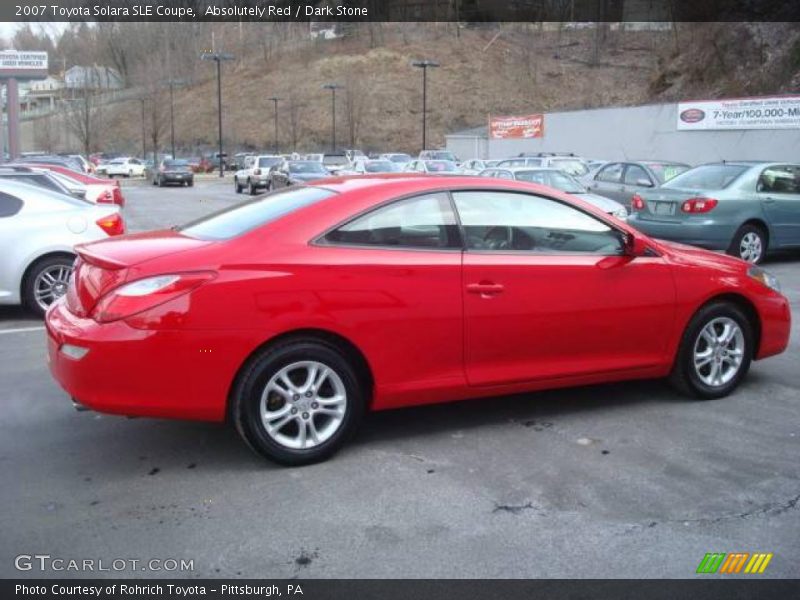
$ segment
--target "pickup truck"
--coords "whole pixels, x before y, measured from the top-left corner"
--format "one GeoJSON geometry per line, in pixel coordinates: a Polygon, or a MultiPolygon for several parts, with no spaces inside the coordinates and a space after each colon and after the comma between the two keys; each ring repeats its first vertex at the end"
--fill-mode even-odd
{"type": "Polygon", "coordinates": [[[246,157],[244,168],[237,171],[234,175],[234,185],[236,193],[242,193],[243,189],[247,188],[250,195],[255,195],[260,187],[269,190],[270,184],[269,172],[271,168],[283,162],[283,157],[274,155],[256,155],[246,157]]]}

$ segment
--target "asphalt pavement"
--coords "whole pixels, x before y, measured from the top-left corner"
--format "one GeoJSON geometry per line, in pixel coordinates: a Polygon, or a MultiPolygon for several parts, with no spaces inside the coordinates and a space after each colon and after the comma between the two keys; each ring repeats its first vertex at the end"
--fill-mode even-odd
{"type": "MultiPolygon", "coordinates": [[[[702,402],[686,400],[658,381],[596,386],[370,414],[356,440],[329,462],[297,469],[281,468],[252,455],[230,427],[213,424],[126,418],[74,411],[65,393],[50,379],[45,360],[45,336],[41,323],[18,308],[0,308],[0,577],[126,576],[147,577],[239,577],[588,578],[691,577],[707,552],[767,552],[775,554],[763,577],[799,577],[800,570],[800,254],[774,258],[765,265],[779,277],[796,315],[788,352],[754,364],[746,383],[728,399],[702,402]],[[107,571],[15,569],[15,556],[47,553],[52,558],[104,561],[107,571]],[[141,570],[149,559],[193,560],[192,572],[141,570]],[[114,559],[126,561],[123,571],[112,568],[114,559]]],[[[245,199],[226,181],[202,180],[192,188],[160,188],[126,182],[126,220],[131,231],[170,227],[245,199]]]]}

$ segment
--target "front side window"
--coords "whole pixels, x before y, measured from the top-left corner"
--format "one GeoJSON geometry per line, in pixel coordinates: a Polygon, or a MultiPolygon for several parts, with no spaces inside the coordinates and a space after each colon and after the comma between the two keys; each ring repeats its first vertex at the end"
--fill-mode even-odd
{"type": "Polygon", "coordinates": [[[638,165],[629,164],[625,173],[624,182],[627,185],[638,186],[642,185],[641,181],[652,183],[649,177],[644,169],[638,165]]]}
{"type": "Polygon", "coordinates": [[[619,183],[621,180],[623,169],[623,164],[619,163],[613,163],[602,168],[595,177],[595,180],[603,182],[615,183],[619,183]]]}
{"type": "Polygon", "coordinates": [[[353,245],[431,249],[461,248],[457,223],[447,195],[443,193],[434,193],[398,201],[370,212],[328,233],[323,240],[328,243],[353,245]]]}
{"type": "Polygon", "coordinates": [[[493,191],[454,192],[453,196],[466,238],[467,249],[482,251],[520,251],[544,254],[575,254],[618,255],[623,253],[623,241],[620,233],[603,222],[567,204],[532,194],[493,191]]]}

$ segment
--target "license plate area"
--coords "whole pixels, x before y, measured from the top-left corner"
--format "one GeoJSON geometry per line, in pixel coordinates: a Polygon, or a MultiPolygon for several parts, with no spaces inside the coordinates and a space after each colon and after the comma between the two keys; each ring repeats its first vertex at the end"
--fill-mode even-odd
{"type": "Polygon", "coordinates": [[[659,216],[673,216],[675,211],[675,203],[671,202],[661,202],[658,201],[654,202],[653,213],[659,216]]]}

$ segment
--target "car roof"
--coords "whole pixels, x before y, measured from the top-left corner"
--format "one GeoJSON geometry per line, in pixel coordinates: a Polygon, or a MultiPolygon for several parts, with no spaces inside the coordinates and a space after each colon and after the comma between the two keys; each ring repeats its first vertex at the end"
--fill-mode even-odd
{"type": "Polygon", "coordinates": [[[512,172],[512,173],[524,171],[551,172],[555,172],[559,173],[564,174],[563,170],[552,167],[526,166],[496,166],[494,167],[490,167],[490,169],[495,170],[504,170],[512,172]]]}

